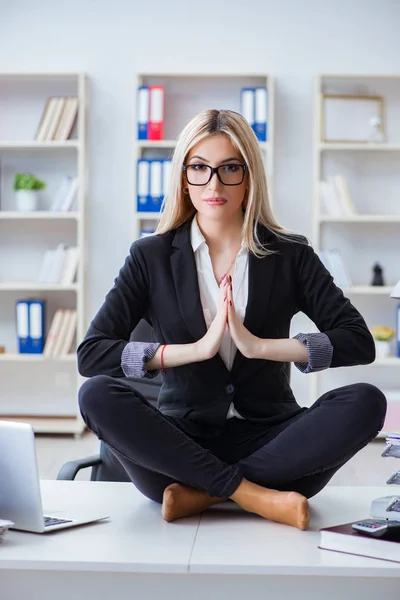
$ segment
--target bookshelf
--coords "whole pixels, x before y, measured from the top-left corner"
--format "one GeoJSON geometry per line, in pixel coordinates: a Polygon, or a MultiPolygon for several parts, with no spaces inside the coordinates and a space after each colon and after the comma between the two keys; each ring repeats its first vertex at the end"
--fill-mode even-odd
{"type": "Polygon", "coordinates": [[[267,87],[267,142],[260,142],[260,148],[263,156],[269,189],[270,199],[273,203],[273,151],[274,129],[274,82],[272,77],[265,74],[194,74],[172,73],[168,74],[142,73],[135,78],[135,100],[133,108],[134,122],[133,136],[134,162],[133,168],[134,180],[133,240],[139,238],[141,230],[147,230],[156,229],[159,212],[138,212],[137,207],[137,169],[136,165],[138,159],[165,159],[172,158],[178,135],[185,125],[197,114],[203,110],[213,108],[234,110],[240,113],[240,90],[244,87],[267,87]],[[137,88],[144,85],[163,85],[165,89],[165,102],[164,139],[157,141],[137,139],[137,88]]]}
{"type": "Polygon", "coordinates": [[[0,419],[30,422],[37,433],[72,434],[78,436],[86,429],[78,410],[77,395],[82,379],[77,372],[75,347],[85,332],[85,283],[87,178],[87,138],[88,82],[86,75],[79,73],[2,73],[0,77],[0,343],[6,349],[0,356],[0,419]],[[48,333],[53,316],[58,309],[77,310],[76,336],[69,354],[48,357],[42,354],[18,354],[14,303],[18,300],[31,298],[45,300],[45,338],[48,333]],[[59,140],[55,139],[37,140],[37,133],[47,101],[50,97],[78,99],[78,111],[74,126],[67,139],[59,140]],[[37,277],[45,251],[61,243],[79,248],[79,261],[74,283],[40,283],[37,277]],[[15,172],[30,172],[48,184],[40,194],[38,211],[18,211],[12,186],[15,172]],[[68,174],[79,179],[79,186],[73,207],[69,210],[53,211],[51,206],[62,179],[68,174]]]}
{"type": "MultiPolygon", "coordinates": [[[[400,155],[400,75],[359,75],[323,74],[315,77],[314,102],[312,238],[315,250],[339,249],[344,265],[351,279],[351,285],[342,288],[344,293],[362,314],[369,326],[384,324],[396,329],[396,302],[389,296],[399,278],[400,250],[400,207],[398,200],[400,185],[400,174],[398,170],[398,162],[400,155]],[[324,94],[336,94],[382,97],[384,104],[384,137],[382,141],[334,142],[323,139],[323,125],[328,118],[324,102],[324,94]],[[328,180],[338,174],[345,177],[354,207],[352,214],[337,216],[324,212],[320,182],[328,180]],[[384,286],[372,286],[372,266],[378,262],[384,269],[384,286]]],[[[388,412],[382,435],[386,435],[388,431],[400,429],[400,358],[395,357],[395,346],[393,342],[391,357],[377,358],[372,365],[328,370],[310,375],[312,402],[329,389],[360,381],[370,382],[387,393],[388,399],[388,412]]],[[[331,120],[340,117],[330,114],[331,120]]]]}

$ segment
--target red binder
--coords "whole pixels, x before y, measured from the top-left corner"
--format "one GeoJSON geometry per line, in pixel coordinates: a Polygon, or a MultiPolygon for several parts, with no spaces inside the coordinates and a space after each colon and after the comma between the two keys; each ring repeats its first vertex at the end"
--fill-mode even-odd
{"type": "Polygon", "coordinates": [[[149,86],[149,115],[148,138],[150,140],[162,140],[164,136],[164,113],[165,91],[164,86],[158,85],[149,86]]]}

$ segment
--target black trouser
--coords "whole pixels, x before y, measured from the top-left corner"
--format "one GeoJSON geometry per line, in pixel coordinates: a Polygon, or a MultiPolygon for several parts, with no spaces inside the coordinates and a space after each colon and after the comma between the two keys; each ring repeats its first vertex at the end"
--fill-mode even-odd
{"type": "Polygon", "coordinates": [[[192,438],[179,427],[179,420],[164,415],[151,405],[137,392],[121,380],[102,375],[91,378],[82,385],[79,395],[81,413],[87,425],[113,452],[121,462],[135,486],[148,498],[161,503],[164,489],[176,481],[207,491],[212,497],[229,498],[244,478],[268,488],[297,491],[308,497],[315,495],[327,484],[337,470],[373,439],[382,427],[386,411],[385,395],[373,385],[362,383],[349,385],[327,392],[312,405],[287,421],[271,428],[261,424],[235,418],[227,420],[222,435],[209,439],[192,438]]]}

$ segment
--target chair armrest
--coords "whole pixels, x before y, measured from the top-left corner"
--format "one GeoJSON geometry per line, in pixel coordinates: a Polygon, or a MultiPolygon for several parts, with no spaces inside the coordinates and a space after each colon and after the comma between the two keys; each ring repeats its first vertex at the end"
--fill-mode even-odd
{"type": "Polygon", "coordinates": [[[102,462],[100,455],[97,455],[88,457],[71,461],[69,461],[62,466],[57,476],[57,480],[74,480],[78,472],[82,469],[90,467],[94,467],[99,466],[102,462]]]}

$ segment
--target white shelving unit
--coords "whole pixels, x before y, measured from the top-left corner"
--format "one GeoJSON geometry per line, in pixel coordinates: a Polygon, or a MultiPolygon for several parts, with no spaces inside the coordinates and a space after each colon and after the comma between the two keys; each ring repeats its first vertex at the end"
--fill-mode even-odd
{"type": "Polygon", "coordinates": [[[144,73],[138,75],[135,80],[135,89],[142,85],[165,85],[165,114],[164,129],[165,139],[159,141],[143,140],[137,140],[137,106],[135,100],[134,107],[134,129],[133,133],[134,161],[133,169],[134,175],[134,188],[135,192],[133,218],[133,239],[137,239],[140,235],[140,231],[144,228],[155,228],[157,224],[159,213],[138,212],[136,197],[136,161],[140,158],[157,158],[164,159],[172,156],[179,133],[191,118],[203,110],[213,108],[234,110],[240,113],[240,91],[242,87],[266,86],[268,91],[267,122],[267,142],[260,142],[260,148],[263,154],[271,203],[273,199],[273,150],[274,128],[274,83],[272,77],[264,74],[192,74],[174,73],[170,74],[144,73]]]}
{"type": "MultiPolygon", "coordinates": [[[[313,229],[313,246],[317,250],[339,249],[353,283],[351,287],[343,289],[344,293],[360,311],[369,326],[384,324],[396,328],[396,303],[389,295],[399,278],[400,250],[400,173],[398,167],[400,156],[400,76],[368,75],[338,75],[319,75],[315,80],[314,105],[313,229]],[[378,95],[384,98],[386,129],[386,136],[383,142],[342,143],[322,141],[323,96],[327,94],[378,95]],[[356,208],[356,214],[344,217],[339,217],[323,214],[319,196],[319,181],[336,174],[345,175],[351,196],[356,208]],[[372,266],[378,261],[384,268],[385,286],[377,287],[370,285],[372,278],[372,266]]],[[[394,356],[383,359],[377,358],[372,365],[333,369],[311,375],[311,396],[313,401],[328,389],[360,381],[370,382],[386,392],[400,392],[400,359],[394,356]]],[[[387,417],[382,435],[388,431],[400,429],[400,401],[389,401],[387,417]]]]}
{"type": "Polygon", "coordinates": [[[15,318],[15,304],[18,299],[37,298],[45,300],[45,331],[47,335],[55,311],[60,308],[77,309],[77,328],[76,341],[81,340],[86,330],[85,306],[86,223],[85,214],[87,199],[87,136],[88,80],[83,73],[10,73],[0,75],[0,344],[5,346],[5,353],[0,355],[0,418],[29,422],[37,433],[81,434],[85,427],[78,410],[77,393],[82,381],[76,369],[76,353],[50,358],[40,355],[18,354],[15,318]],[[71,140],[36,142],[34,138],[47,100],[51,96],[77,96],[79,101],[78,118],[71,140]],[[45,250],[59,243],[78,246],[80,258],[76,282],[70,285],[44,284],[35,282],[45,250]],[[42,193],[40,210],[32,212],[17,212],[12,187],[13,175],[19,171],[28,171],[47,182],[47,187],[42,193]],[[62,213],[48,210],[62,178],[68,174],[79,177],[79,187],[76,210],[62,213]]]}

